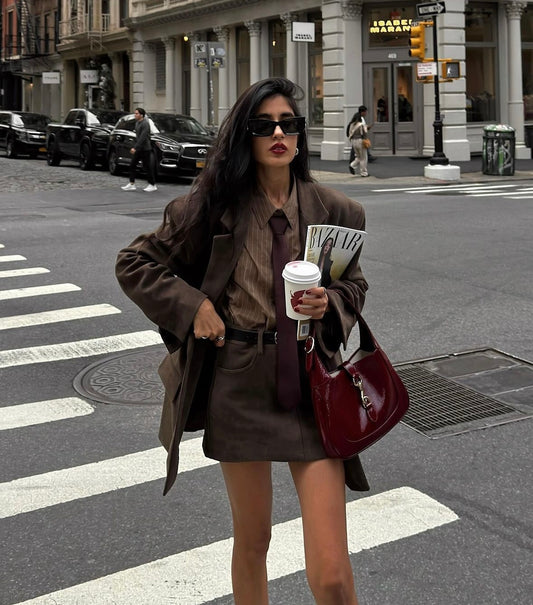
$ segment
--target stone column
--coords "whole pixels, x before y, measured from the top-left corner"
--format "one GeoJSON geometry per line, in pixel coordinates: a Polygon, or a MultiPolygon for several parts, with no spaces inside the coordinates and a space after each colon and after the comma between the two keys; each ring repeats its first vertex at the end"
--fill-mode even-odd
{"type": "MultiPolygon", "coordinates": [[[[323,137],[321,145],[321,158],[328,160],[340,160],[344,158],[344,151],[346,146],[345,129],[345,104],[346,88],[345,84],[346,70],[350,69],[354,73],[350,76],[356,79],[358,72],[362,71],[361,60],[349,55],[344,52],[345,35],[345,28],[343,4],[340,0],[322,0],[323,38],[324,102],[324,118],[323,137]]],[[[360,30],[353,33],[356,39],[360,39],[360,30]]],[[[351,99],[350,103],[356,103],[355,99],[351,99]]]]}
{"type": "Polygon", "coordinates": [[[123,75],[123,68],[122,53],[114,52],[110,54],[110,56],[112,63],[111,67],[113,77],[115,84],[115,97],[114,101],[115,109],[120,110],[121,108],[121,100],[123,97],[123,90],[124,86],[123,75]]]}
{"type": "Polygon", "coordinates": [[[175,113],[176,110],[175,105],[175,81],[174,81],[176,72],[175,59],[175,38],[171,37],[166,37],[161,39],[165,46],[166,55],[165,58],[165,82],[166,90],[165,111],[169,113],[175,113]]]}
{"type": "Polygon", "coordinates": [[[250,85],[260,80],[260,45],[261,23],[254,21],[247,21],[244,23],[247,28],[250,36],[250,85]]]}
{"type": "Polygon", "coordinates": [[[138,32],[135,32],[132,44],[131,59],[130,63],[131,69],[131,89],[132,107],[144,107],[144,44],[138,32]]]}
{"type": "Polygon", "coordinates": [[[194,52],[192,52],[194,43],[200,41],[200,33],[192,33],[188,35],[191,45],[191,71],[190,94],[190,115],[202,123],[201,94],[201,84],[200,79],[203,68],[194,67],[194,52]]]}
{"type": "Polygon", "coordinates": [[[74,83],[76,79],[75,73],[78,68],[77,64],[75,60],[65,60],[63,64],[61,87],[61,115],[56,117],[63,119],[71,108],[76,107],[77,103],[77,97],[74,83]]]}
{"type": "Polygon", "coordinates": [[[530,157],[530,150],[525,147],[524,138],[524,110],[523,97],[522,74],[521,32],[520,23],[521,17],[527,5],[526,2],[514,0],[505,4],[507,17],[508,39],[508,65],[509,99],[508,103],[509,113],[509,123],[515,130],[516,143],[515,152],[515,158],[526,159],[530,157]]]}
{"type": "Polygon", "coordinates": [[[294,15],[288,12],[280,15],[280,17],[285,27],[286,33],[286,77],[293,82],[297,82],[298,75],[297,64],[297,44],[292,41],[292,23],[295,19],[294,15]]]}
{"type": "MultiPolygon", "coordinates": [[[[342,16],[344,24],[344,43],[343,47],[344,77],[344,106],[343,111],[344,125],[347,125],[359,106],[363,103],[363,79],[362,56],[362,16],[363,4],[362,0],[347,0],[342,3],[342,16]]],[[[344,134],[344,153],[346,160],[349,156],[351,147],[344,134]]]]}
{"type": "Polygon", "coordinates": [[[218,124],[220,124],[229,110],[229,76],[228,53],[229,28],[221,27],[215,27],[214,32],[216,33],[218,41],[224,42],[226,50],[226,55],[224,59],[224,67],[218,69],[218,83],[219,87],[218,96],[219,105],[218,110],[218,124]]]}

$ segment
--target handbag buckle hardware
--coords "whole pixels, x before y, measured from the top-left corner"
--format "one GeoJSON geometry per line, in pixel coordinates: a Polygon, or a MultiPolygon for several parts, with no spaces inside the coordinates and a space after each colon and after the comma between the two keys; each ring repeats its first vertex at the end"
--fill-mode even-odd
{"type": "Polygon", "coordinates": [[[309,354],[314,350],[315,346],[315,341],[313,337],[312,336],[308,336],[305,342],[304,348],[305,354],[309,354]]]}
{"type": "Polygon", "coordinates": [[[274,344],[278,345],[278,331],[275,331],[274,334],[274,344]]]}
{"type": "Polygon", "coordinates": [[[372,406],[372,403],[364,391],[363,382],[362,378],[353,376],[352,379],[354,386],[358,388],[361,394],[361,404],[364,409],[367,410],[372,406]]]}

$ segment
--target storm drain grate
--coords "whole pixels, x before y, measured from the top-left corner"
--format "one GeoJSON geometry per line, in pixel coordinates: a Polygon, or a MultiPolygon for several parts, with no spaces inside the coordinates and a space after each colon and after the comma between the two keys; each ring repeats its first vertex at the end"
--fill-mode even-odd
{"type": "Polygon", "coordinates": [[[402,421],[410,427],[432,438],[452,435],[523,419],[529,416],[492,398],[436,374],[417,365],[405,365],[395,367],[407,389],[410,399],[410,407],[402,421]]]}

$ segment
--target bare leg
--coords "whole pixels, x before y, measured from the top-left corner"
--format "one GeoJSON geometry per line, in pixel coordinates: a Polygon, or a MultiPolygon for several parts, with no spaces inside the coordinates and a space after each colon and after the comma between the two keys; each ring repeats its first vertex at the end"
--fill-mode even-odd
{"type": "Polygon", "coordinates": [[[293,462],[289,464],[300,502],[302,514],[307,577],[317,605],[358,605],[348,551],[347,542],[344,473],[342,461],[333,459],[325,459],[311,462],[293,462]]]}
{"type": "Polygon", "coordinates": [[[271,535],[272,493],[271,470],[271,462],[243,462],[241,463],[221,463],[232,512],[234,535],[234,541],[232,561],[232,579],[235,605],[268,605],[268,596],[266,558],[271,535]]]}

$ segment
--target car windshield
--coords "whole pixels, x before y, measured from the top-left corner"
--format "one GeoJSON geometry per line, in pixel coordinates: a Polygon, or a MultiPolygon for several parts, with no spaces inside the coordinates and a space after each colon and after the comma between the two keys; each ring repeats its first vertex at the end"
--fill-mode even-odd
{"type": "Polygon", "coordinates": [[[51,119],[45,115],[37,114],[25,114],[22,116],[16,116],[15,121],[15,125],[24,126],[27,128],[45,128],[50,123],[51,119]],[[16,118],[20,118],[18,121],[16,118]]]}
{"type": "Polygon", "coordinates": [[[150,115],[157,129],[161,132],[166,133],[204,135],[208,134],[204,127],[192,117],[176,115],[152,114],[150,115]]]}
{"type": "Polygon", "coordinates": [[[87,110],[86,115],[87,125],[100,125],[100,121],[97,116],[93,113],[87,110]]]}
{"type": "Polygon", "coordinates": [[[115,125],[118,120],[124,115],[124,112],[120,112],[109,110],[111,111],[101,111],[97,112],[97,116],[101,124],[108,124],[115,125]]]}

